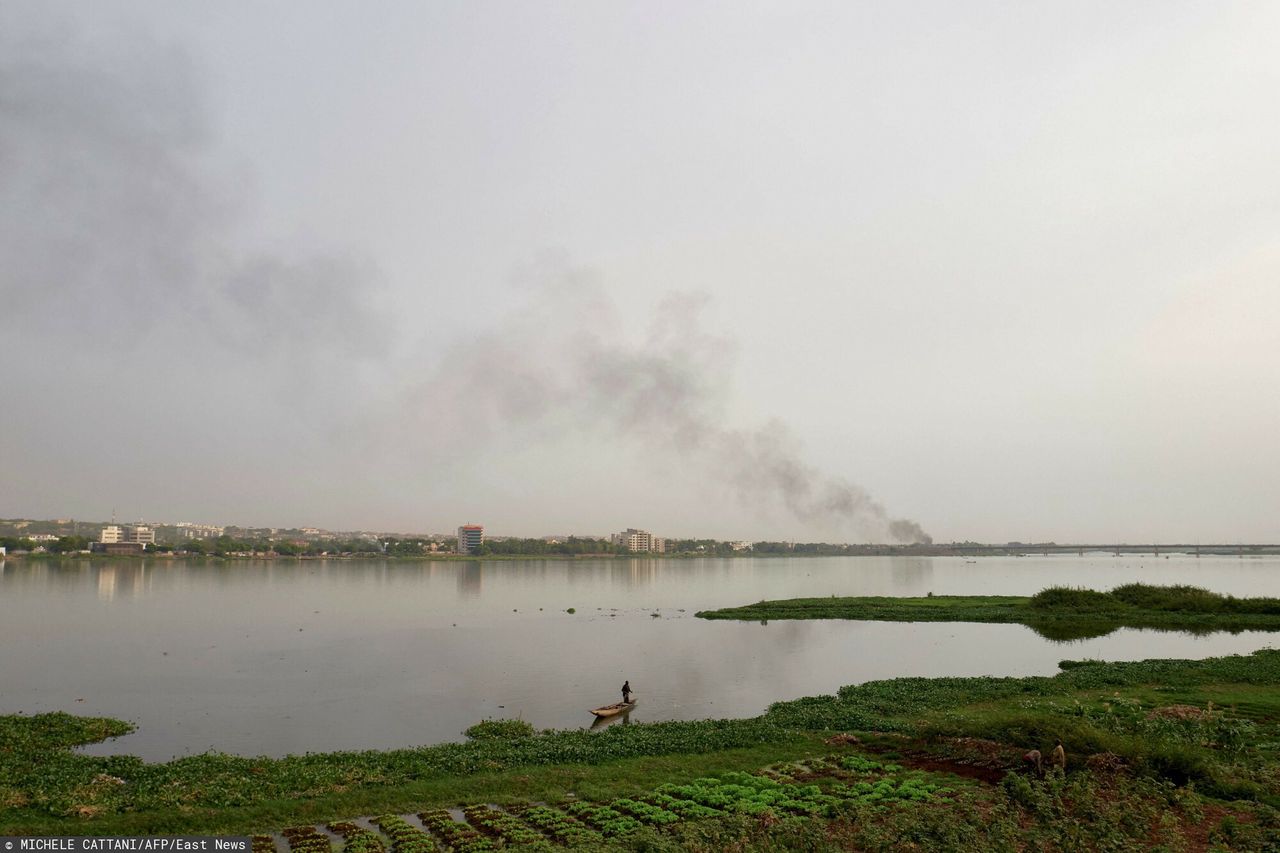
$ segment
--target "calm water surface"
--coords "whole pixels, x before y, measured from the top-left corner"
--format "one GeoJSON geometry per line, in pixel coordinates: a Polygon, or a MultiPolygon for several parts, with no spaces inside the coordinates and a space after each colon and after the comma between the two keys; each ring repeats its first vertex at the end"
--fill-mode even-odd
{"type": "Polygon", "coordinates": [[[1053,583],[1105,588],[1132,581],[1193,584],[1229,594],[1280,596],[1280,558],[1087,556],[1009,558],[851,558],[462,562],[309,561],[0,563],[0,713],[58,711],[132,719],[138,732],[89,751],[133,753],[153,761],[212,749],[248,755],[406,746],[461,739],[461,729],[485,717],[518,716],[540,728],[584,726],[591,707],[614,701],[625,678],[641,699],[632,721],[757,715],[775,700],[833,692],[841,685],[894,676],[1052,674],[1062,658],[1140,659],[1245,653],[1280,642],[1280,635],[1252,632],[1200,636],[1133,630],[1066,644],[1047,641],[1021,625],[805,621],[762,624],[697,620],[694,611],[772,598],[829,595],[1031,594],[1053,583]]]}

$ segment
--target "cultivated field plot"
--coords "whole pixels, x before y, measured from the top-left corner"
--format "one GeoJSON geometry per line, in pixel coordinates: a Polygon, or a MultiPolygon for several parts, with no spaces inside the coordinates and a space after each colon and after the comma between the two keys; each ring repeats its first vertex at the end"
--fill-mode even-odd
{"type": "Polygon", "coordinates": [[[467,853],[502,849],[547,850],[568,847],[606,847],[623,842],[647,827],[659,831],[683,822],[749,816],[766,820],[834,818],[842,804],[883,804],[926,801],[947,796],[952,790],[941,775],[911,770],[859,754],[834,754],[824,757],[766,767],[755,773],[727,772],[681,784],[667,783],[639,796],[618,798],[603,803],[576,801],[554,806],[531,803],[497,807],[484,804],[467,805],[456,811],[436,808],[413,815],[386,815],[314,826],[297,826],[284,829],[279,840],[271,835],[254,836],[254,853],[383,853],[426,853],[434,850],[467,853]]]}

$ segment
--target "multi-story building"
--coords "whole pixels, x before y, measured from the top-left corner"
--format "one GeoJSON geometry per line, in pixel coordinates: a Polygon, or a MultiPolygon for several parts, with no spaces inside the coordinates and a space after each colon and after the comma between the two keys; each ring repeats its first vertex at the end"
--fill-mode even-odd
{"type": "Polygon", "coordinates": [[[457,530],[457,553],[462,554],[471,553],[484,543],[484,529],[482,525],[469,525],[460,526],[457,530]]]}
{"type": "Polygon", "coordinates": [[[147,525],[139,524],[134,525],[124,525],[122,542],[141,545],[154,545],[156,541],[155,532],[154,528],[147,525]]]}
{"type": "Polygon", "coordinates": [[[118,525],[113,524],[104,526],[99,541],[104,544],[115,544],[124,541],[123,536],[123,529],[118,525]]]}
{"type": "Polygon", "coordinates": [[[642,552],[661,553],[665,552],[665,540],[654,536],[647,531],[630,528],[610,537],[613,544],[625,550],[632,552],[642,552]]]}
{"type": "Polygon", "coordinates": [[[207,525],[189,522],[177,522],[174,533],[176,538],[186,540],[191,540],[215,538],[222,535],[223,527],[212,525],[207,525]]]}

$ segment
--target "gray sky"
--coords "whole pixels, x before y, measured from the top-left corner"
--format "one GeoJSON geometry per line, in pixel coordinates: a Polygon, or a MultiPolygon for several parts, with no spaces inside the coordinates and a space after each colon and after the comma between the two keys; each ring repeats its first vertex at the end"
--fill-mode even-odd
{"type": "Polygon", "coordinates": [[[636,525],[669,535],[846,540],[904,538],[894,520],[912,519],[936,539],[1280,541],[1280,50],[1280,6],[1269,3],[369,3],[7,2],[0,8],[0,335],[5,393],[0,418],[0,515],[149,519],[437,531],[475,520],[498,534],[598,533],[636,525]]]}

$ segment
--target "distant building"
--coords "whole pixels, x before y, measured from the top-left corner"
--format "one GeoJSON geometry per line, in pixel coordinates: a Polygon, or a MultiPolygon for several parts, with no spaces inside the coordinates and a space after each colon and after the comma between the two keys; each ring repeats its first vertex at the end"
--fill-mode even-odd
{"type": "Polygon", "coordinates": [[[139,524],[134,525],[125,525],[124,528],[123,542],[140,545],[154,545],[156,541],[155,532],[154,528],[147,525],[139,524]]]}
{"type": "Polygon", "coordinates": [[[119,542],[109,543],[97,542],[91,544],[91,550],[96,553],[103,553],[113,555],[136,555],[145,553],[145,545],[131,542],[119,542]]]}
{"type": "Polygon", "coordinates": [[[207,525],[189,522],[180,522],[174,525],[177,538],[185,540],[191,540],[215,538],[222,535],[223,527],[212,525],[207,525]]]}
{"type": "Polygon", "coordinates": [[[468,554],[472,552],[484,543],[484,529],[482,525],[464,525],[457,528],[457,553],[462,554],[468,554]]]}
{"type": "Polygon", "coordinates": [[[665,552],[665,540],[654,536],[647,531],[630,528],[610,537],[613,544],[625,550],[632,552],[661,553],[665,552]]]}
{"type": "Polygon", "coordinates": [[[122,528],[118,525],[112,524],[104,527],[100,535],[99,542],[106,544],[114,544],[124,541],[122,528]]]}

